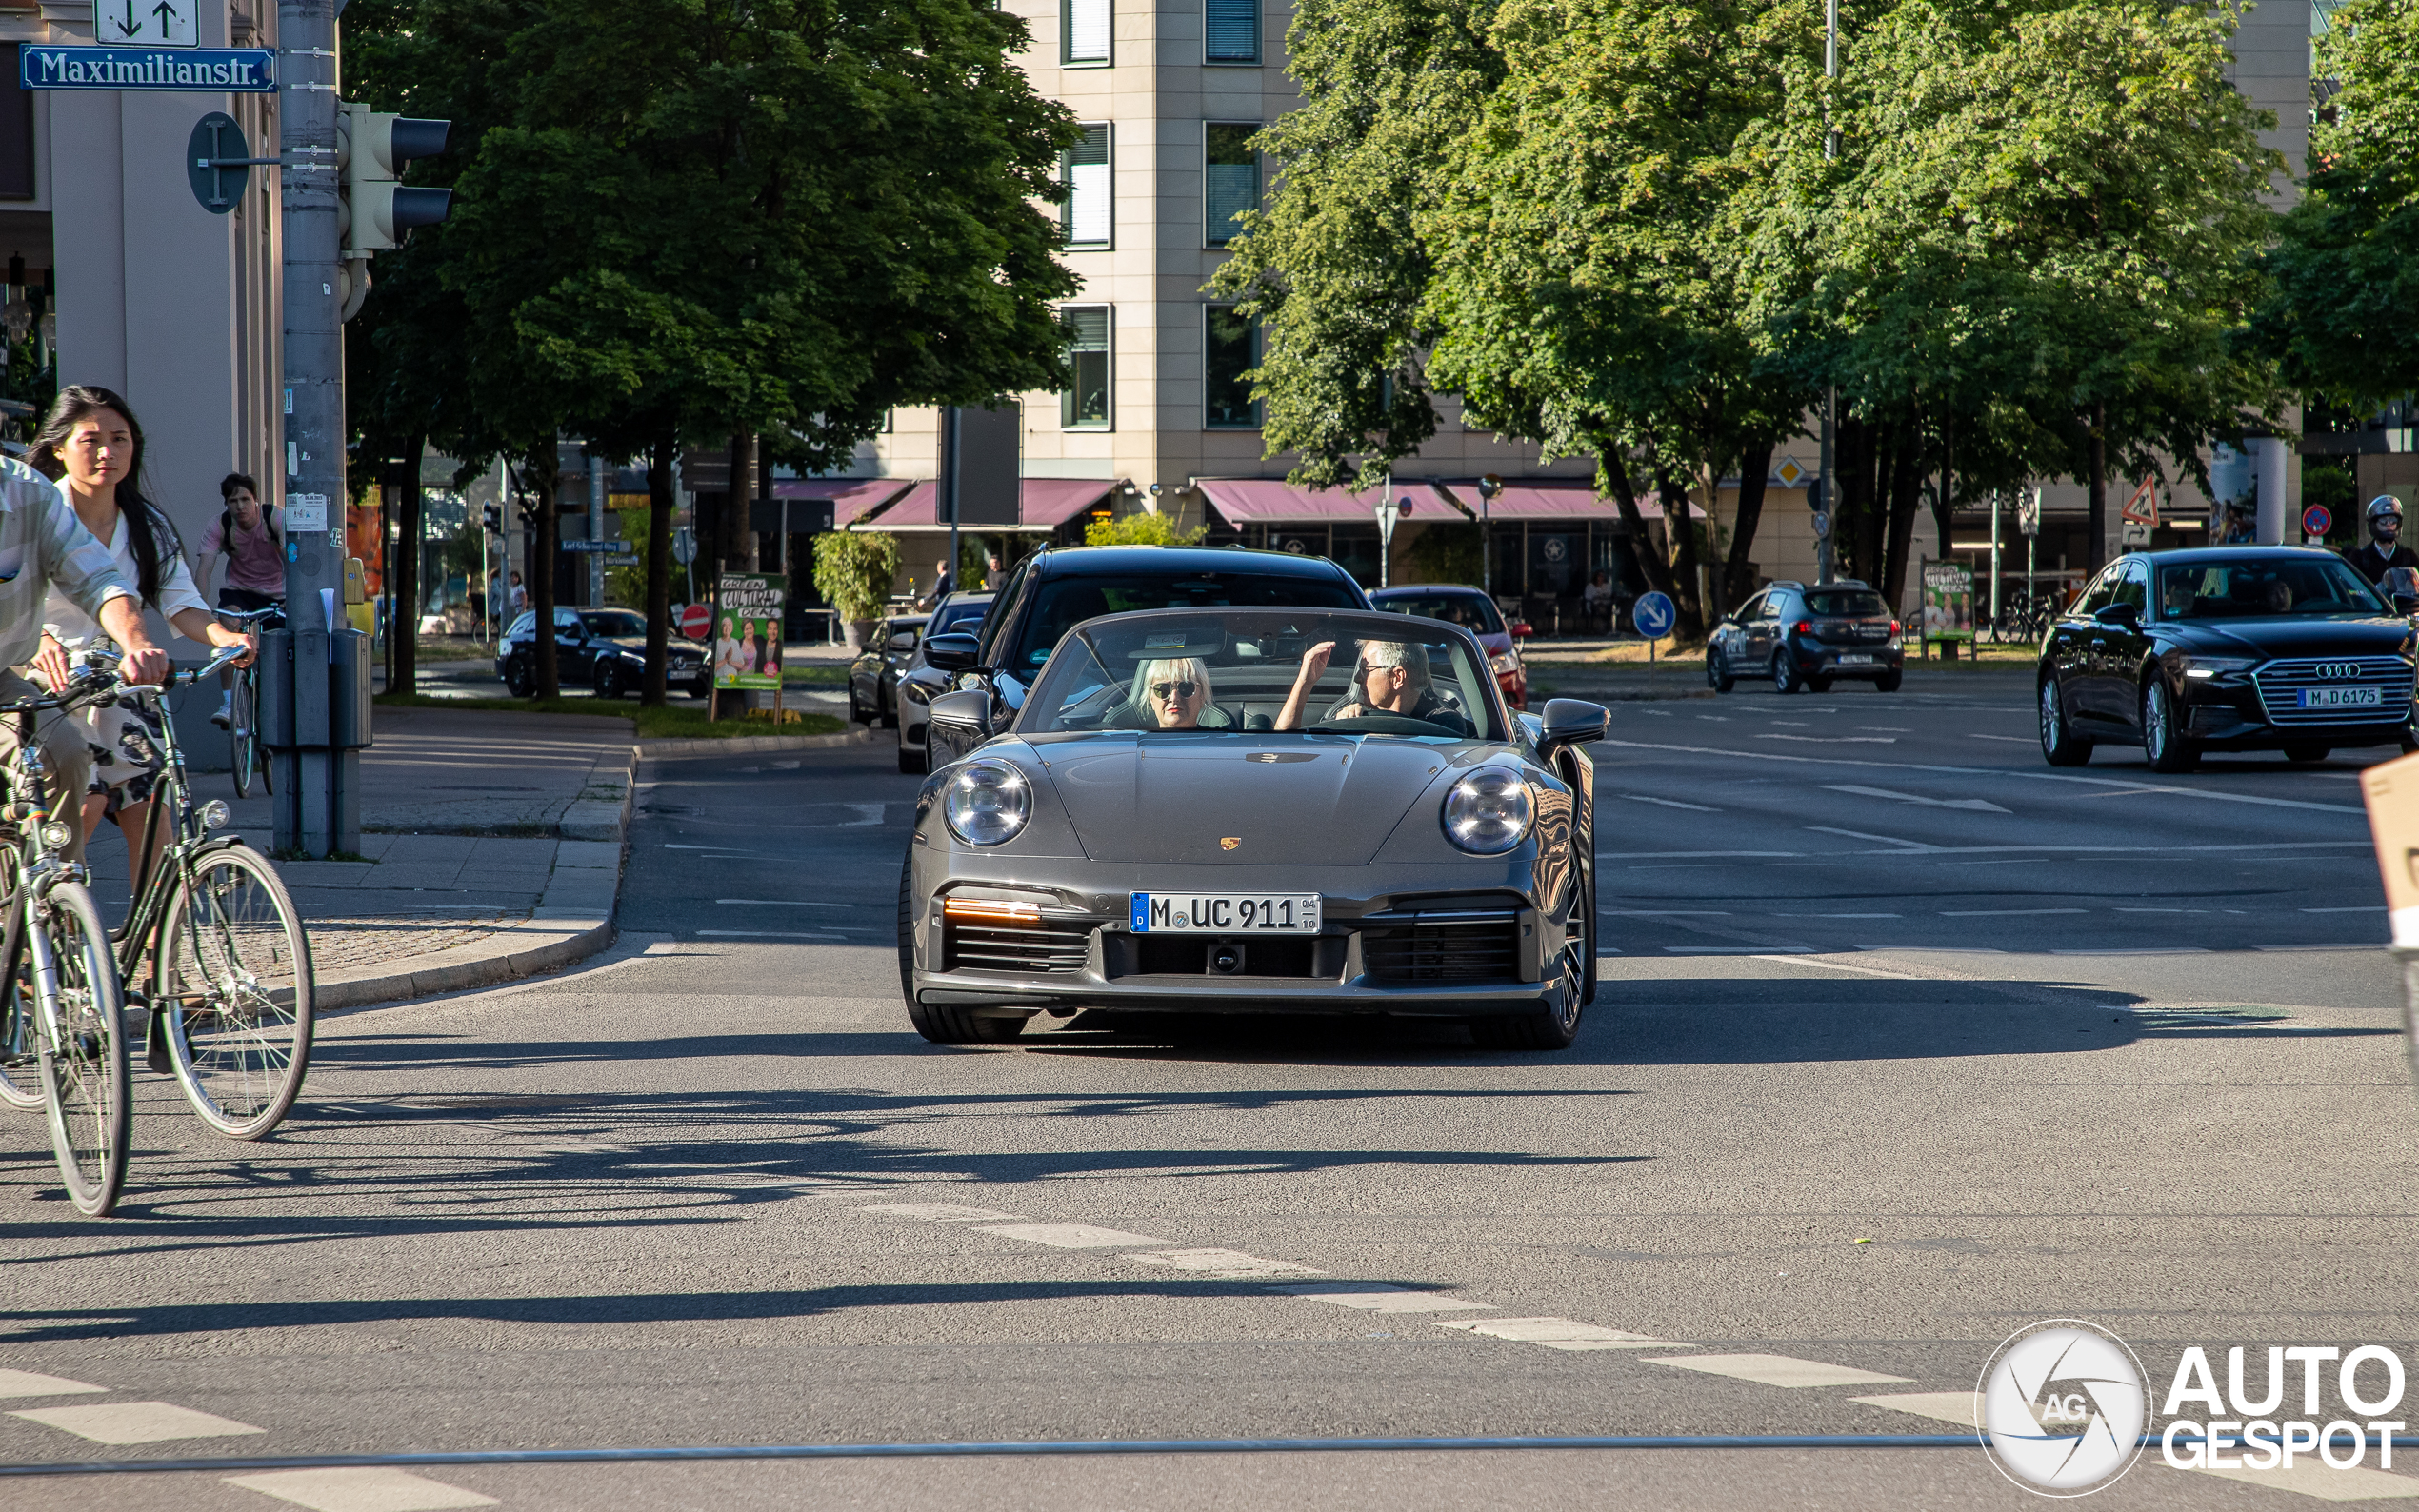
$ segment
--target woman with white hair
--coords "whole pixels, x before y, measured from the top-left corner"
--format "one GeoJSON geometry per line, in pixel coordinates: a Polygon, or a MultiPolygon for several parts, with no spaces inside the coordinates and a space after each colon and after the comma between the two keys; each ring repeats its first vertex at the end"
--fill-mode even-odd
{"type": "Polygon", "coordinates": [[[1138,703],[1159,729],[1194,729],[1200,727],[1200,715],[1212,700],[1212,689],[1206,666],[1197,658],[1179,658],[1150,661],[1144,665],[1138,682],[1138,703]]]}

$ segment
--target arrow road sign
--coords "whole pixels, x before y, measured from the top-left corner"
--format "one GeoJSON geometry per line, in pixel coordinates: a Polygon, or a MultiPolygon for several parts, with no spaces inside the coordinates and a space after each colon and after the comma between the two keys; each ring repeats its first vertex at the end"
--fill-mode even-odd
{"type": "Polygon", "coordinates": [[[1659,591],[1649,591],[1638,598],[1633,605],[1631,616],[1633,627],[1641,636],[1650,639],[1658,639],[1669,633],[1675,620],[1675,610],[1671,598],[1659,591]]]}

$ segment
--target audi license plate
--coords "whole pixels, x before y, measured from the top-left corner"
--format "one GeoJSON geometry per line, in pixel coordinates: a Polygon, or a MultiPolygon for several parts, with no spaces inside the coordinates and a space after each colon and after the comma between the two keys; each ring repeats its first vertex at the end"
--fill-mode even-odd
{"type": "Polygon", "coordinates": [[[1842,653],[1837,658],[1837,664],[1843,666],[1869,666],[1874,663],[1875,657],[1869,653],[1842,653]]]}
{"type": "Polygon", "coordinates": [[[2383,706],[2383,690],[2376,687],[2341,687],[2324,686],[2300,688],[2298,706],[2305,709],[2323,709],[2383,706]]]}
{"type": "Polygon", "coordinates": [[[1133,932],[1208,931],[1229,933],[1312,934],[1321,928],[1321,896],[1317,894],[1182,894],[1135,891],[1130,894],[1130,926],[1133,932]]]}

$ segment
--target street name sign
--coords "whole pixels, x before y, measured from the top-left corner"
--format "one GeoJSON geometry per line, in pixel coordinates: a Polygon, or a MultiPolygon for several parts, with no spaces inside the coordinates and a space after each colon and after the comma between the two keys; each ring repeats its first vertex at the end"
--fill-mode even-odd
{"type": "Polygon", "coordinates": [[[27,44],[20,48],[20,82],[23,89],[111,91],[275,92],[275,53],[269,49],[214,49],[122,46],[50,46],[27,44]]]}

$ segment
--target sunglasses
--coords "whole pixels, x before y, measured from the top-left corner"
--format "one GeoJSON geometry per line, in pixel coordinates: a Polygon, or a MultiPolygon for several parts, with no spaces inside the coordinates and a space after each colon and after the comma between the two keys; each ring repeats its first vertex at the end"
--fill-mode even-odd
{"type": "Polygon", "coordinates": [[[1172,690],[1179,699],[1190,699],[1195,693],[1199,685],[1191,681],[1159,683],[1151,686],[1150,690],[1154,697],[1163,700],[1167,699],[1172,690]]]}

